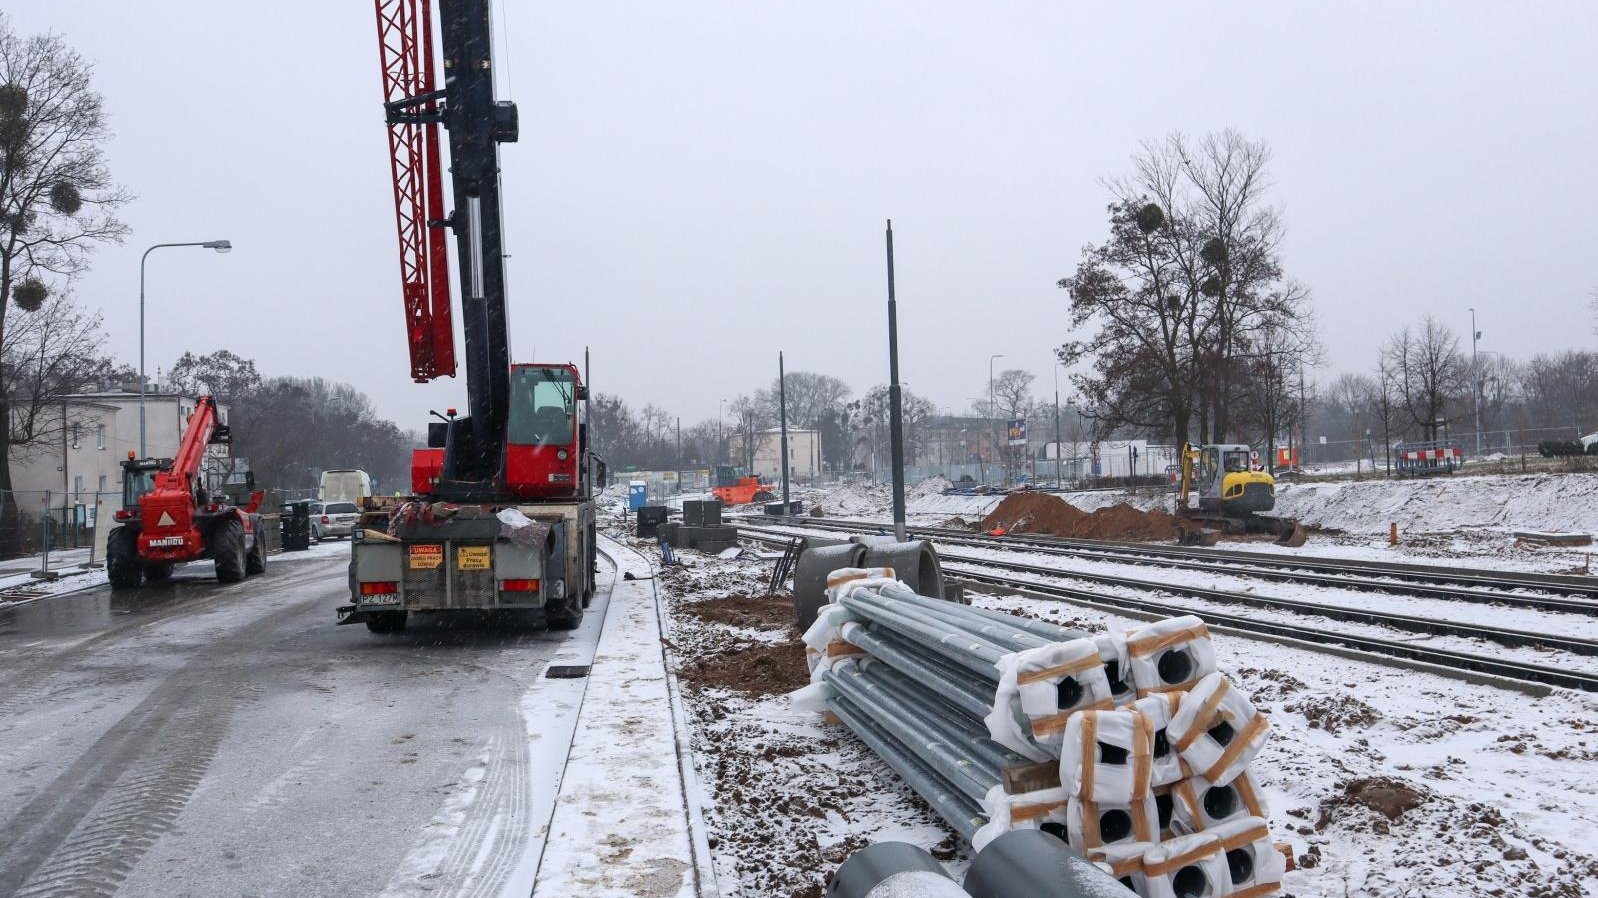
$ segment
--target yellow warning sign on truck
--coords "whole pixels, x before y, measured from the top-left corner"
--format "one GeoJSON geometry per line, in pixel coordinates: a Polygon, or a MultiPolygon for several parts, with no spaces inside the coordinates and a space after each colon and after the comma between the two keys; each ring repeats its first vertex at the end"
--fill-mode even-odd
{"type": "Polygon", "coordinates": [[[410,569],[436,569],[443,564],[444,555],[442,544],[413,544],[408,547],[408,560],[410,569]]]}
{"type": "Polygon", "coordinates": [[[491,550],[489,546],[456,546],[456,561],[457,569],[462,571],[479,570],[488,570],[492,567],[491,558],[491,550]]]}

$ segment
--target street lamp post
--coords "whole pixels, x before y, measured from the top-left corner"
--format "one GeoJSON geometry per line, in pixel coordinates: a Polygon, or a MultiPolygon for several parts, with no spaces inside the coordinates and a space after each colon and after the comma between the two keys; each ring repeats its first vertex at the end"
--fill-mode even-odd
{"type": "Polygon", "coordinates": [[[990,356],[990,366],[989,401],[988,410],[990,418],[990,429],[993,433],[996,447],[997,445],[997,438],[995,412],[994,375],[994,368],[993,364],[996,359],[1004,356],[1004,354],[994,354],[990,356]]]}
{"type": "Polygon", "coordinates": [[[145,263],[149,254],[159,248],[172,247],[199,246],[223,253],[231,251],[232,245],[228,239],[210,241],[155,244],[146,249],[141,258],[140,271],[139,318],[139,370],[140,380],[139,403],[139,453],[141,458],[147,456],[145,399],[146,395],[145,340],[145,263]]]}
{"type": "Polygon", "coordinates": [[[1471,315],[1472,357],[1472,365],[1471,370],[1476,437],[1476,454],[1479,459],[1481,452],[1481,395],[1477,348],[1480,334],[1476,327],[1475,311],[1472,306],[1469,310],[1471,315]]]}
{"type": "Polygon", "coordinates": [[[718,410],[718,443],[717,452],[718,460],[722,458],[726,445],[723,426],[724,420],[724,410],[726,402],[724,398],[719,401],[718,410]]]}
{"type": "Polygon", "coordinates": [[[1054,425],[1056,440],[1056,489],[1063,489],[1062,470],[1062,464],[1063,444],[1060,424],[1059,403],[1059,389],[1058,378],[1059,366],[1057,363],[1053,368],[1055,385],[1054,400],[1054,425]]]}

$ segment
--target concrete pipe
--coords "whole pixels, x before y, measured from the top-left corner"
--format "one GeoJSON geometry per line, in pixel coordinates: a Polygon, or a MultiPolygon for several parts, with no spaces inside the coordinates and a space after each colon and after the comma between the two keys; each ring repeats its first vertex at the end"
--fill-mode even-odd
{"type": "Polygon", "coordinates": [[[890,567],[894,570],[896,578],[917,594],[937,599],[943,599],[945,594],[942,571],[936,552],[931,543],[925,540],[914,540],[901,543],[893,542],[867,545],[864,567],[890,567]]]}
{"type": "Polygon", "coordinates": [[[879,842],[855,852],[840,866],[826,889],[826,898],[968,898],[967,893],[954,883],[938,862],[925,849],[903,842],[879,842]]]}
{"type": "Polygon", "coordinates": [[[1021,829],[1003,834],[984,847],[970,865],[963,887],[972,898],[1112,898],[1119,895],[1134,896],[1130,889],[1094,865],[1056,836],[1034,829],[1021,829]]]}
{"type": "Polygon", "coordinates": [[[794,599],[797,625],[801,632],[809,628],[814,621],[820,608],[827,603],[826,582],[829,575],[838,569],[863,566],[866,548],[851,542],[805,550],[799,557],[794,570],[794,599]]]}

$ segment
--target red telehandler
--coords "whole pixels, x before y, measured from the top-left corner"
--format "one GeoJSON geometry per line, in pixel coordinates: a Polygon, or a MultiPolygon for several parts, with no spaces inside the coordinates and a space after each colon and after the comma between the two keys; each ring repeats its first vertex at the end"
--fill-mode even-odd
{"type": "Polygon", "coordinates": [[[190,417],[175,458],[135,458],[133,452],[123,464],[123,507],[113,515],[120,524],[108,536],[106,557],[109,581],[113,590],[137,588],[147,580],[166,580],[176,564],[208,558],[214,560],[218,582],[232,583],[265,571],[267,550],[258,509],[264,493],[254,491],[247,506],[240,507],[208,494],[201,469],[208,445],[229,443],[230,429],[220,421],[214,397],[202,395],[190,417]]]}

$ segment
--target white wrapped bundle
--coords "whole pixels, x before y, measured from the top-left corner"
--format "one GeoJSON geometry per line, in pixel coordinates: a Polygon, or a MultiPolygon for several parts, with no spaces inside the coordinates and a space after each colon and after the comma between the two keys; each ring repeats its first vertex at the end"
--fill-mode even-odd
{"type": "Polygon", "coordinates": [[[1230,896],[1228,869],[1221,843],[1213,834],[1202,833],[1176,837],[1151,847],[1145,852],[1142,872],[1133,874],[1134,890],[1144,898],[1175,898],[1179,896],[1230,896]]]}
{"type": "Polygon", "coordinates": [[[1050,823],[1063,827],[1067,822],[1067,793],[1063,788],[1055,787],[1011,794],[1005,792],[1003,785],[997,785],[988,792],[981,804],[988,822],[975,833],[972,839],[973,849],[979,851],[991,840],[1007,832],[1017,829],[1038,829],[1050,823]]]}
{"type": "Polygon", "coordinates": [[[1047,760],[1057,755],[1067,720],[1078,709],[1107,709],[1111,707],[1110,691],[1098,650],[1093,640],[1083,638],[1024,650],[1004,656],[998,664],[999,678],[993,710],[986,720],[993,741],[1039,761],[1047,760]]]}
{"type": "Polygon", "coordinates": [[[1060,781],[1068,793],[1087,801],[1102,803],[1125,803],[1150,796],[1153,732],[1149,720],[1131,707],[1102,711],[1083,711],[1070,716],[1061,746],[1060,781]]]}
{"type": "Polygon", "coordinates": [[[1215,785],[1199,775],[1185,779],[1170,787],[1173,799],[1172,824],[1175,831],[1185,833],[1208,831],[1222,824],[1247,817],[1266,817],[1267,811],[1246,769],[1226,785],[1215,785]]]}
{"type": "Polygon", "coordinates": [[[1111,844],[1130,842],[1155,842],[1158,837],[1157,813],[1152,796],[1139,800],[1122,803],[1095,803],[1071,796],[1067,806],[1067,842],[1079,852],[1111,844]]]}
{"type": "Polygon", "coordinates": [[[1127,631],[1127,649],[1132,683],[1139,698],[1156,693],[1189,689],[1203,677],[1216,670],[1214,650],[1207,628],[1198,617],[1192,615],[1158,621],[1127,631]]]}
{"type": "Polygon", "coordinates": [[[1165,786],[1186,778],[1189,772],[1180,755],[1171,743],[1168,733],[1169,722],[1182,702],[1185,692],[1166,692],[1151,695],[1136,701],[1133,708],[1150,722],[1153,733],[1152,768],[1150,781],[1152,786],[1165,786]]]}
{"type": "Polygon", "coordinates": [[[1212,673],[1200,680],[1183,700],[1167,727],[1167,737],[1195,773],[1214,784],[1226,784],[1236,777],[1258,753],[1263,745],[1268,729],[1267,719],[1258,713],[1246,696],[1219,673],[1212,673]]]}
{"type": "Polygon", "coordinates": [[[1131,704],[1137,697],[1132,681],[1127,650],[1127,642],[1125,633],[1112,631],[1092,637],[1099,649],[1111,690],[1111,700],[1118,707],[1131,704]]]}
{"type": "Polygon", "coordinates": [[[1228,891],[1220,893],[1236,898],[1254,898],[1279,891],[1286,868],[1286,859],[1271,843],[1266,820],[1260,817],[1242,817],[1217,826],[1210,834],[1219,841],[1227,869],[1228,891]]]}
{"type": "Polygon", "coordinates": [[[1132,889],[1135,876],[1142,874],[1145,854],[1155,843],[1151,842],[1125,842],[1087,849],[1084,854],[1087,859],[1119,881],[1128,889],[1132,889]]]}

